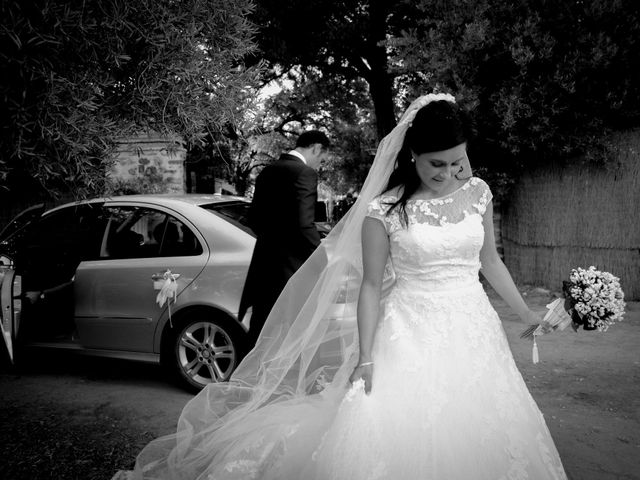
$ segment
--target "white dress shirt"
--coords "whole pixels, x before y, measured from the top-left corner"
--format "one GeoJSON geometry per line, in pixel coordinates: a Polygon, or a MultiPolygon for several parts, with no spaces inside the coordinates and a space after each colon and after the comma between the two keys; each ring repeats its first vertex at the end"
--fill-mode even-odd
{"type": "Polygon", "coordinates": [[[290,155],[292,155],[297,157],[302,160],[305,164],[306,166],[307,162],[304,156],[299,152],[295,150],[292,150],[287,153],[290,155]]]}

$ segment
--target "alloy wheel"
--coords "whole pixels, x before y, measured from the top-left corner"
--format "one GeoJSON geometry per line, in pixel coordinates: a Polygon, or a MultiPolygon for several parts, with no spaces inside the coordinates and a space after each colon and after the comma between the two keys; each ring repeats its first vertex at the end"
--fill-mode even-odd
{"type": "Polygon", "coordinates": [[[183,329],[177,341],[176,348],[178,366],[181,373],[192,385],[201,387],[207,384],[219,382],[227,380],[233,371],[237,363],[238,352],[229,333],[218,325],[210,321],[198,321],[189,324],[183,329]]]}

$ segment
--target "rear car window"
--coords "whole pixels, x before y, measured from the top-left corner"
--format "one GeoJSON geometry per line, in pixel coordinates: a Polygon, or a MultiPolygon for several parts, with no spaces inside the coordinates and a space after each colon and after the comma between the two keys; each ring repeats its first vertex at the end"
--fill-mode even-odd
{"type": "Polygon", "coordinates": [[[248,213],[251,204],[249,202],[237,201],[231,202],[219,202],[208,204],[202,204],[200,207],[216,214],[254,237],[256,236],[252,229],[250,227],[248,221],[248,213]]]}

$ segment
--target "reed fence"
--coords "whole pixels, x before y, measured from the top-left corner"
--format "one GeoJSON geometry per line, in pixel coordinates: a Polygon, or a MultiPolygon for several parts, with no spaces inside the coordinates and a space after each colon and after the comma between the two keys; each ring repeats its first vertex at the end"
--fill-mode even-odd
{"type": "Polygon", "coordinates": [[[535,284],[558,291],[572,268],[593,266],[612,273],[620,278],[627,300],[640,300],[640,129],[617,134],[612,140],[615,159],[602,168],[577,159],[571,163],[534,168],[522,176],[503,208],[502,235],[505,262],[517,283],[535,284]]]}

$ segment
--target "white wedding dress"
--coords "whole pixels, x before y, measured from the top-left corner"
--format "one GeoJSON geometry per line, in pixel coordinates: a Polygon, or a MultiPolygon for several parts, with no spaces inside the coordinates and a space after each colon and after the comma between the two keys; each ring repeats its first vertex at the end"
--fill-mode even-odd
{"type": "MultiPolygon", "coordinates": [[[[295,398],[282,404],[269,405],[230,422],[234,433],[220,443],[204,437],[194,449],[192,440],[174,451],[160,464],[139,460],[145,478],[304,480],[526,480],[567,479],[547,427],[514,362],[503,328],[479,281],[479,255],[484,239],[482,216],[491,198],[489,187],[475,176],[453,193],[435,200],[410,200],[407,205],[408,228],[404,228],[397,210],[385,217],[389,202],[397,200],[393,195],[382,195],[369,204],[368,215],[382,220],[390,238],[391,259],[396,279],[383,300],[372,356],[375,363],[371,393],[366,396],[361,383],[295,398]],[[168,473],[154,474],[155,465],[172,464],[168,473]]],[[[191,417],[206,419],[211,398],[203,398],[191,411],[191,417]]],[[[214,435],[223,435],[224,427],[214,435]]]]}
{"type": "Polygon", "coordinates": [[[349,391],[313,459],[317,480],[459,480],[537,480],[566,478],[561,462],[547,427],[514,362],[503,328],[478,279],[480,251],[484,236],[482,216],[491,197],[488,186],[479,178],[472,178],[451,195],[432,200],[410,200],[407,205],[409,229],[402,228],[397,210],[385,217],[386,203],[397,201],[396,196],[379,197],[370,204],[369,215],[382,220],[390,236],[391,257],[397,280],[383,304],[373,351],[375,365],[370,396],[365,395],[361,386],[349,391]]]}

